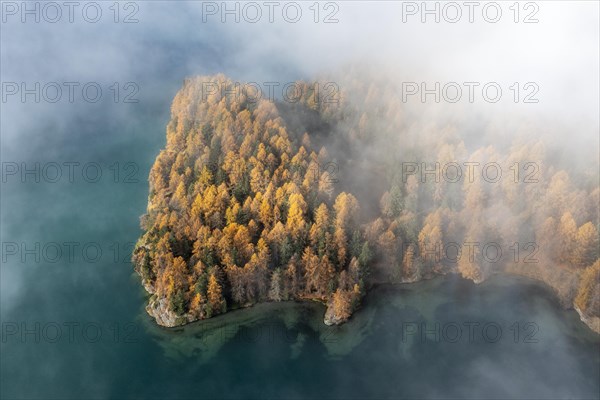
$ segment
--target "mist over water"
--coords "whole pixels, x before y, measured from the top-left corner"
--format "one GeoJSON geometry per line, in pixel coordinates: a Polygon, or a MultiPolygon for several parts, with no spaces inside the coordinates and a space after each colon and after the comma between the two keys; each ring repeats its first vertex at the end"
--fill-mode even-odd
{"type": "MultiPolygon", "coordinates": [[[[24,103],[17,94],[1,102],[1,160],[34,169],[36,164],[59,163],[62,176],[56,183],[30,175],[2,175],[0,232],[3,245],[0,281],[1,350],[0,393],[3,398],[390,398],[599,398],[600,340],[573,312],[562,309],[550,290],[524,278],[496,277],[480,285],[452,276],[406,285],[377,287],[346,325],[330,328],[322,325],[323,307],[315,304],[266,304],[172,330],[158,327],[144,311],[147,299],[130,262],[132,246],[140,235],[139,218],[147,208],[149,171],[159,151],[165,147],[165,130],[173,98],[188,76],[222,73],[239,82],[285,82],[334,76],[359,64],[391,80],[387,87],[394,92],[405,82],[496,81],[506,89],[515,81],[539,84],[539,104],[489,103],[432,104],[408,103],[406,111],[419,127],[453,120],[468,146],[475,148],[489,144],[509,146],[515,136],[543,138],[556,152],[555,163],[594,178],[598,168],[598,4],[594,2],[539,2],[539,24],[512,24],[509,17],[498,23],[421,24],[417,16],[402,24],[402,3],[339,2],[338,24],[315,24],[303,2],[306,17],[295,25],[278,18],[274,23],[222,23],[217,15],[203,22],[202,2],[138,2],[137,24],[113,23],[109,4],[102,3],[105,18],[95,25],[85,22],[21,23],[19,16],[8,15],[1,25],[1,82],[67,82],[99,82],[105,95],[95,104],[80,99],[36,103],[30,95],[24,103]],[[471,343],[464,323],[498,323],[503,333],[496,343],[478,332],[471,343]],[[460,341],[419,335],[423,322],[427,329],[463,327],[460,341]],[[127,82],[139,88],[135,103],[123,103],[127,82]],[[95,166],[83,173],[84,164],[98,164],[102,173],[96,182],[95,166]],[[120,100],[115,103],[110,86],[118,82],[120,100]],[[6,253],[8,241],[18,247],[17,254],[6,253]],[[64,163],[76,163],[72,180],[64,163]],[[516,343],[513,326],[520,332],[516,343]]],[[[389,148],[403,149],[402,138],[389,148]]]]}

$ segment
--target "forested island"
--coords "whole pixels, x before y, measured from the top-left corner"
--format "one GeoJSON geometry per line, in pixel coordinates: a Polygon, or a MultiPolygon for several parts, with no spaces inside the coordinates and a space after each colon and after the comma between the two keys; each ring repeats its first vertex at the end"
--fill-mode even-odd
{"type": "Polygon", "coordinates": [[[597,170],[570,171],[541,140],[516,139],[501,148],[472,138],[453,123],[429,124],[411,115],[392,86],[384,81],[358,79],[351,71],[328,92],[320,82],[296,82],[294,99],[257,99],[243,86],[222,75],[188,78],[173,101],[166,145],[152,167],[147,211],[140,221],[144,232],[134,249],[133,262],[150,297],[147,311],[160,325],[173,327],[265,301],[314,300],[326,304],[325,324],[339,324],[349,319],[370,286],[384,282],[413,282],[440,274],[457,273],[478,283],[499,272],[529,276],[550,285],[566,307],[574,307],[590,327],[600,333],[599,189],[597,170]],[[496,179],[482,179],[481,166],[498,165],[503,173],[496,179]]]}

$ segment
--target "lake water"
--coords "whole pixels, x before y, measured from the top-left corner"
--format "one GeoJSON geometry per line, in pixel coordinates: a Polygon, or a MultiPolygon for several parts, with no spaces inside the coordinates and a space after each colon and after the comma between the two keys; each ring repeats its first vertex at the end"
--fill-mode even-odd
{"type": "MultiPolygon", "coordinates": [[[[167,28],[159,32],[147,52],[131,52],[122,42],[127,35],[107,36],[115,60],[125,59],[121,68],[95,69],[96,75],[88,74],[88,63],[82,63],[79,76],[56,73],[75,55],[91,46],[87,42],[52,56],[65,62],[4,63],[3,80],[103,80],[103,84],[135,80],[140,87],[139,104],[96,103],[26,104],[15,102],[2,105],[2,160],[32,169],[40,162],[40,183],[33,177],[8,176],[2,185],[1,228],[3,249],[0,282],[2,334],[0,368],[1,398],[220,398],[324,398],[349,399],[416,398],[599,398],[600,340],[570,311],[562,311],[550,291],[528,280],[498,276],[478,286],[452,276],[409,285],[380,287],[371,292],[348,324],[330,328],[322,324],[324,306],[310,303],[264,304],[177,329],[160,328],[144,313],[145,295],[129,261],[132,245],[140,234],[138,218],[145,210],[148,192],[147,175],[159,149],[164,146],[170,103],[186,74],[227,72],[234,60],[199,30],[183,30],[189,43],[170,38],[167,28]],[[48,74],[35,75],[28,68],[35,63],[48,68],[48,74]],[[51,163],[60,163],[62,176],[54,182],[55,172],[51,163]],[[74,172],[72,183],[66,163],[73,163],[74,172]],[[97,181],[93,162],[100,166],[101,174],[97,181]]],[[[255,79],[266,81],[303,78],[300,74],[276,64],[255,79]]],[[[3,29],[3,55],[7,44],[18,48],[27,35],[3,29]]],[[[67,30],[65,37],[80,38],[67,30]]],[[[233,69],[244,72],[246,64],[233,69]]]]}
{"type": "Polygon", "coordinates": [[[177,329],[161,329],[144,313],[145,295],[129,261],[132,243],[139,237],[138,217],[144,212],[147,198],[147,174],[157,152],[164,144],[164,127],[169,116],[164,111],[142,116],[130,126],[78,125],[77,141],[66,134],[35,141],[30,144],[37,161],[99,162],[104,173],[98,182],[89,182],[76,174],[72,183],[65,177],[56,183],[10,180],[2,187],[2,241],[18,247],[3,249],[1,289],[2,298],[1,393],[3,398],[287,398],[379,399],[384,398],[599,398],[600,338],[580,322],[575,311],[562,311],[550,291],[528,280],[512,277],[496,277],[480,285],[451,276],[408,285],[379,287],[368,295],[361,310],[345,326],[328,328],[322,323],[324,306],[306,303],[265,304],[177,329]],[[122,182],[132,171],[126,166],[129,161],[136,164],[134,182],[122,182]],[[115,180],[115,168],[121,172],[115,180]]]}
{"type": "Polygon", "coordinates": [[[479,286],[456,277],[445,277],[409,285],[378,287],[367,296],[363,306],[346,326],[326,327],[322,322],[324,306],[314,303],[268,303],[176,329],[159,328],[143,311],[145,295],[125,264],[108,268],[83,267],[76,272],[48,267],[44,272],[32,270],[20,290],[27,291],[7,316],[3,312],[2,366],[2,398],[285,398],[334,398],[338,399],[403,398],[597,398],[599,389],[599,338],[577,319],[575,312],[561,310],[551,293],[531,281],[512,277],[497,277],[479,286]]]}

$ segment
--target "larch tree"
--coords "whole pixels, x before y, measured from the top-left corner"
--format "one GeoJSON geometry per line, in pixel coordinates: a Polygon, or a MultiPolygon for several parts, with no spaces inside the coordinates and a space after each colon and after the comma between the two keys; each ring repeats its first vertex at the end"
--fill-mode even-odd
{"type": "Polygon", "coordinates": [[[270,300],[278,302],[283,300],[283,293],[282,276],[281,269],[276,269],[271,276],[271,280],[269,292],[269,298],[270,300]]]}
{"type": "Polygon", "coordinates": [[[575,241],[576,245],[574,253],[574,261],[576,265],[583,268],[591,265],[598,259],[599,253],[599,239],[598,232],[591,222],[587,222],[578,229],[575,241]]]}
{"type": "Polygon", "coordinates": [[[209,276],[208,288],[207,292],[208,302],[212,315],[219,314],[225,312],[226,308],[226,303],[224,298],[222,294],[222,289],[214,273],[209,276]]]}
{"type": "Polygon", "coordinates": [[[292,237],[297,239],[304,232],[306,228],[306,224],[304,216],[307,210],[307,205],[303,197],[300,193],[295,193],[289,196],[289,207],[287,220],[286,225],[288,231],[292,237]]]}
{"type": "Polygon", "coordinates": [[[575,264],[575,259],[574,254],[577,236],[577,228],[576,223],[569,212],[565,212],[561,217],[558,229],[559,229],[559,262],[566,264],[575,264]]]}
{"type": "Polygon", "coordinates": [[[353,292],[347,290],[337,289],[333,295],[332,302],[333,310],[336,317],[342,320],[346,320],[351,316],[352,310],[352,298],[353,292]]]}

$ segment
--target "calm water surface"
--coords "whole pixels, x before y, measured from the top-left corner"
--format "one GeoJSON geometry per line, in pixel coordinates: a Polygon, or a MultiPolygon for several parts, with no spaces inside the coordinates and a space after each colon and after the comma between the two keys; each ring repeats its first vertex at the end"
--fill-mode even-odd
{"type": "MultiPolygon", "coordinates": [[[[22,248],[15,256],[3,251],[0,285],[2,330],[0,395],[4,398],[43,398],[66,399],[101,398],[334,398],[338,399],[401,398],[599,398],[599,337],[582,324],[574,311],[563,311],[549,291],[529,280],[499,276],[479,286],[452,276],[410,285],[380,287],[368,295],[361,310],[345,326],[329,328],[322,324],[324,307],[313,303],[265,304],[177,329],[161,329],[144,313],[145,295],[129,261],[132,245],[140,234],[138,218],[145,210],[148,192],[147,174],[160,148],[164,146],[170,103],[184,75],[221,71],[210,63],[225,62],[216,55],[204,58],[201,70],[185,69],[200,64],[179,62],[176,57],[165,57],[163,64],[139,63],[140,104],[27,105],[28,119],[20,118],[19,130],[3,142],[2,161],[100,163],[103,177],[95,183],[82,179],[80,169],[73,182],[64,177],[56,183],[22,183],[15,178],[2,185],[2,243],[10,242],[22,248]],[[123,182],[133,172],[125,164],[135,163],[133,181],[123,182]],[[68,243],[77,244],[71,254],[68,243]]],[[[20,104],[3,106],[3,133],[12,126],[8,118],[20,104]]],[[[163,54],[195,54],[184,47],[178,52],[167,42],[163,54]]],[[[126,73],[109,79],[124,81],[133,79],[126,73]]]]}

